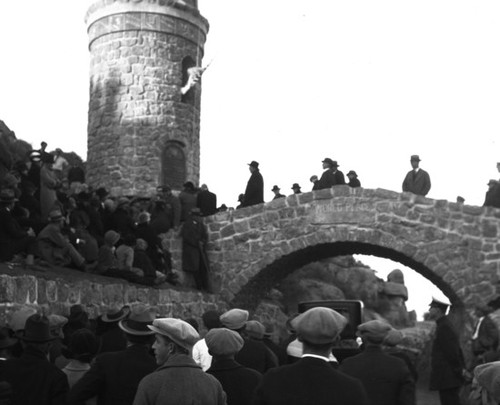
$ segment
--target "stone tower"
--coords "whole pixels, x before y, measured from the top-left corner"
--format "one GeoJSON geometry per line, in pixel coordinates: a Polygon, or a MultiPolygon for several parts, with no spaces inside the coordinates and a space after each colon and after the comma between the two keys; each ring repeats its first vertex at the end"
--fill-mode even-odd
{"type": "Polygon", "coordinates": [[[201,65],[209,23],[198,11],[197,0],[98,0],[90,7],[86,15],[91,59],[90,66],[90,92],[88,130],[87,182],[94,187],[105,186],[114,196],[127,195],[151,196],[157,185],[168,184],[178,190],[187,179],[197,184],[199,179],[200,143],[199,139],[201,84],[197,84],[183,95],[181,89],[187,82],[189,68],[201,65]]]}

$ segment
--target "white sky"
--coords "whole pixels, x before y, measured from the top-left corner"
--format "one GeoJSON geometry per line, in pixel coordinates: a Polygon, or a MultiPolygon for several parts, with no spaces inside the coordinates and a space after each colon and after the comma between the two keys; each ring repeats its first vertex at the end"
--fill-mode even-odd
{"type": "MultiPolygon", "coordinates": [[[[203,64],[213,61],[203,78],[201,134],[201,178],[218,196],[218,204],[236,205],[237,194],[244,191],[249,175],[247,162],[258,160],[265,182],[265,200],[273,198],[271,188],[275,183],[288,195],[293,182],[298,182],[306,192],[312,188],[308,178],[313,174],[321,175],[321,160],[326,157],[339,161],[341,171],[356,170],[364,187],[400,190],[405,173],[410,169],[409,155],[420,154],[421,167],[431,173],[432,187],[428,197],[453,200],[460,194],[472,205],[482,205],[488,179],[499,177],[495,163],[500,160],[498,137],[500,130],[500,4],[497,0],[468,1],[308,0],[199,0],[200,11],[211,23],[203,64]]],[[[89,0],[23,0],[0,2],[0,118],[23,139],[37,147],[45,139],[51,151],[57,147],[86,156],[89,57],[84,16],[89,0]]]]}

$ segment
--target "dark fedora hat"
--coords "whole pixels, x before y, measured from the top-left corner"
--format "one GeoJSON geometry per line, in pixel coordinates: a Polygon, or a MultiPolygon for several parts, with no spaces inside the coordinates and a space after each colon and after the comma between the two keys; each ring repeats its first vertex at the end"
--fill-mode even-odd
{"type": "Polygon", "coordinates": [[[271,190],[272,191],[278,191],[281,189],[276,185],[275,184],[271,190]]]}
{"type": "Polygon", "coordinates": [[[116,306],[115,306],[111,308],[101,317],[101,321],[110,323],[113,322],[117,322],[123,319],[129,315],[130,311],[127,307],[122,307],[120,308],[116,306]]]}
{"type": "Polygon", "coordinates": [[[298,183],[294,183],[291,188],[292,189],[301,189],[301,187],[298,183]]]}
{"type": "Polygon", "coordinates": [[[15,194],[13,190],[11,189],[4,189],[0,191],[0,202],[3,203],[10,203],[18,201],[18,200],[19,199],[15,198],[15,194]]]}
{"type": "Polygon", "coordinates": [[[50,328],[49,319],[45,316],[37,313],[30,316],[26,321],[24,332],[21,334],[20,338],[24,341],[30,343],[43,343],[52,341],[56,338],[50,334],[50,328]]]}
{"type": "Polygon", "coordinates": [[[259,163],[255,161],[252,161],[252,162],[248,164],[248,165],[252,167],[257,168],[259,167],[259,163]]]}
{"type": "Polygon", "coordinates": [[[322,163],[326,163],[333,167],[337,167],[339,166],[337,162],[338,161],[335,161],[329,158],[325,158],[322,162],[322,163]]]}
{"type": "Polygon", "coordinates": [[[155,311],[152,308],[145,305],[138,305],[133,307],[128,318],[119,321],[119,327],[125,332],[132,335],[141,336],[153,335],[155,333],[147,327],[152,324],[156,317],[155,311]]]}
{"type": "Polygon", "coordinates": [[[351,170],[346,174],[347,176],[352,175],[357,177],[357,173],[353,170],[351,170]]]}

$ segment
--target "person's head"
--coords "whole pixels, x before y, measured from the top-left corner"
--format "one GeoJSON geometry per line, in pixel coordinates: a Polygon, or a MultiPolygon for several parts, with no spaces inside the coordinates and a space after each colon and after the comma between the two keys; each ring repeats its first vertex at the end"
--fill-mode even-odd
{"type": "Polygon", "coordinates": [[[314,183],[318,181],[319,180],[317,175],[314,175],[310,177],[310,182],[314,183]]]}
{"type": "Polygon", "coordinates": [[[429,319],[432,320],[437,320],[445,316],[451,304],[443,299],[440,299],[433,297],[431,302],[429,305],[429,319]]]}
{"type": "Polygon", "coordinates": [[[120,238],[120,234],[112,230],[110,230],[106,232],[104,236],[104,241],[106,245],[110,247],[114,246],[118,242],[120,238]]]}
{"type": "Polygon", "coordinates": [[[136,241],[135,249],[143,251],[146,251],[148,248],[148,244],[144,239],[140,238],[139,237],[136,241]]]}
{"type": "Polygon", "coordinates": [[[158,365],[163,365],[173,354],[179,354],[190,355],[194,344],[200,339],[198,332],[188,323],[182,320],[174,318],[160,318],[154,320],[152,325],[147,327],[155,332],[155,341],[152,347],[154,351],[156,361],[158,365]]]}
{"type": "Polygon", "coordinates": [[[64,337],[63,327],[68,323],[68,318],[67,318],[63,316],[54,314],[50,314],[48,317],[49,320],[50,330],[51,335],[55,338],[63,339],[64,337]]]}
{"type": "Polygon", "coordinates": [[[299,184],[298,183],[294,183],[291,188],[295,194],[301,193],[301,188],[299,184]]]}
{"type": "Polygon", "coordinates": [[[209,311],[205,311],[202,315],[202,321],[207,330],[210,330],[216,328],[221,328],[220,315],[217,311],[213,310],[207,310],[209,311]]]}
{"type": "Polygon", "coordinates": [[[60,148],[56,148],[55,151],[55,155],[58,156],[62,155],[63,152],[62,151],[60,148]]]}
{"type": "Polygon", "coordinates": [[[207,185],[206,184],[202,184],[200,188],[202,191],[207,191],[209,190],[207,185]]]}
{"type": "Polygon", "coordinates": [[[273,191],[275,195],[279,195],[280,193],[280,188],[276,185],[275,184],[271,190],[272,191],[273,191]]]}
{"type": "Polygon", "coordinates": [[[461,196],[457,196],[456,198],[456,202],[459,204],[464,204],[465,200],[465,198],[461,196]]]}
{"type": "Polygon", "coordinates": [[[193,183],[190,181],[188,181],[183,184],[183,186],[185,191],[189,192],[193,192],[195,191],[195,187],[193,183]]]}
{"type": "Polygon", "coordinates": [[[412,155],[410,158],[410,162],[413,169],[415,169],[419,167],[419,165],[420,159],[418,155],[412,155]]]}
{"type": "Polygon", "coordinates": [[[137,222],[139,223],[137,224],[146,224],[150,222],[151,217],[150,213],[146,211],[143,211],[139,213],[137,222]]]}
{"type": "Polygon", "coordinates": [[[44,141],[42,141],[41,144],[41,150],[44,151],[45,151],[45,150],[47,147],[47,143],[44,141]]]}
{"type": "Polygon", "coordinates": [[[242,193],[238,195],[238,202],[243,203],[244,201],[244,194],[242,193]]]}
{"type": "Polygon", "coordinates": [[[240,351],[244,344],[244,340],[238,332],[225,328],[213,328],[205,336],[205,341],[207,345],[209,353],[216,358],[233,358],[240,351]]]}
{"type": "Polygon", "coordinates": [[[344,316],[332,309],[324,307],[314,307],[299,315],[291,321],[292,327],[296,332],[298,340],[302,342],[304,346],[304,353],[309,353],[321,355],[328,357],[335,341],[348,322],[344,316]]]}
{"type": "Polygon", "coordinates": [[[138,304],[131,307],[128,317],[121,319],[118,324],[120,329],[124,332],[127,340],[130,344],[149,345],[153,344],[155,332],[149,328],[153,323],[156,317],[156,312],[154,308],[143,304],[138,304]]]}
{"type": "Polygon", "coordinates": [[[99,346],[98,340],[94,333],[86,328],[82,328],[73,332],[70,337],[66,357],[85,363],[90,363],[97,353],[99,346]]]}
{"type": "Polygon", "coordinates": [[[500,172],[500,161],[499,163],[498,161],[496,166],[498,171],[500,172]]]}
{"type": "Polygon", "coordinates": [[[358,177],[356,172],[354,170],[350,170],[346,175],[349,179],[353,179],[358,177]]]}
{"type": "Polygon", "coordinates": [[[488,315],[491,311],[492,313],[493,308],[492,308],[486,304],[487,305],[477,305],[475,308],[475,315],[479,317],[482,317],[488,315]]]}
{"type": "Polygon", "coordinates": [[[220,316],[220,321],[223,326],[231,330],[240,331],[244,330],[247,321],[249,316],[249,311],[237,308],[234,308],[227,311],[220,316]]]}
{"type": "Polygon", "coordinates": [[[326,158],[322,161],[323,169],[332,169],[336,170],[338,166],[338,163],[330,158],[326,158]]]}
{"type": "Polygon", "coordinates": [[[30,346],[46,354],[48,351],[51,344],[55,338],[51,334],[49,320],[46,316],[36,313],[27,318],[24,330],[21,335],[23,346],[30,346]]]}
{"type": "Polygon", "coordinates": [[[54,210],[49,213],[48,217],[48,221],[52,224],[56,225],[57,227],[62,228],[64,225],[65,219],[60,210],[54,210]]]}
{"type": "Polygon", "coordinates": [[[490,179],[487,185],[488,185],[489,190],[491,190],[497,187],[500,183],[500,182],[494,179],[490,179]]]}
{"type": "Polygon", "coordinates": [[[391,325],[385,322],[378,320],[371,320],[361,324],[357,326],[357,336],[361,337],[361,338],[365,344],[374,345],[381,345],[388,334],[392,329],[391,325]]]}
{"type": "Polygon", "coordinates": [[[253,161],[247,165],[249,165],[249,171],[253,173],[255,171],[259,170],[259,163],[255,161],[253,161]]]}
{"type": "Polygon", "coordinates": [[[256,320],[251,320],[246,322],[245,329],[245,334],[250,338],[256,340],[263,340],[265,332],[265,326],[260,322],[256,320]]]}

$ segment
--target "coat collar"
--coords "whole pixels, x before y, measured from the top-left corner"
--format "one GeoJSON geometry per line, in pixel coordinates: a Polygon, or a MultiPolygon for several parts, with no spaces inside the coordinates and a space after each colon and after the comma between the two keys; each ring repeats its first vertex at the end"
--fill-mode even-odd
{"type": "Polygon", "coordinates": [[[235,370],[233,369],[243,368],[245,368],[244,367],[233,359],[229,358],[213,358],[212,361],[211,368],[210,366],[210,371],[235,370]]]}
{"type": "Polygon", "coordinates": [[[164,364],[160,366],[157,370],[161,370],[166,368],[185,367],[197,368],[201,370],[201,367],[197,365],[191,356],[184,354],[175,354],[170,356],[164,364]]]}

